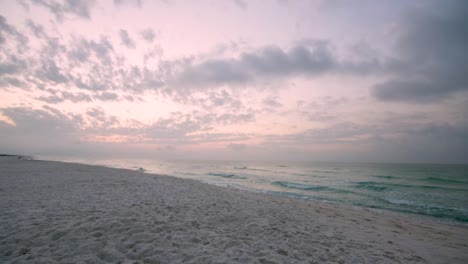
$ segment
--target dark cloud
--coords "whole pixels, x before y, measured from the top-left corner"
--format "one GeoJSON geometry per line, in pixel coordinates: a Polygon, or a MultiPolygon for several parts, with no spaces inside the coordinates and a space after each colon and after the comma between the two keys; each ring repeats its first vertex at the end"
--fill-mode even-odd
{"type": "Polygon", "coordinates": [[[248,7],[247,1],[246,3],[244,0],[234,0],[235,5],[244,10],[246,10],[248,7]]]}
{"type": "Polygon", "coordinates": [[[5,75],[10,75],[23,72],[27,67],[27,63],[23,60],[14,55],[7,55],[6,58],[0,57],[1,61],[0,62],[0,76],[5,75]]]}
{"type": "Polygon", "coordinates": [[[92,100],[89,94],[79,92],[77,93],[73,93],[65,91],[56,94],[54,94],[47,96],[42,96],[35,98],[37,99],[51,104],[55,104],[60,103],[65,101],[69,101],[74,103],[85,102],[91,102],[92,100]]]}
{"type": "Polygon", "coordinates": [[[114,0],[114,5],[119,6],[127,4],[136,6],[140,8],[142,7],[142,1],[140,0],[114,0]]]}
{"type": "Polygon", "coordinates": [[[398,77],[379,84],[373,88],[373,93],[376,98],[383,101],[396,101],[424,103],[443,99],[452,94],[468,90],[468,54],[466,50],[468,43],[468,35],[465,31],[468,27],[468,1],[448,1],[444,7],[437,11],[433,10],[428,11],[418,10],[409,13],[400,24],[402,31],[396,45],[395,51],[399,58],[388,62],[387,68],[398,77]]]}
{"type": "MultiPolygon", "coordinates": [[[[60,59],[60,58],[67,50],[67,45],[61,42],[60,38],[56,37],[50,37],[45,39],[46,43],[44,44],[39,52],[40,54],[40,58],[45,61],[56,59],[60,59]]],[[[34,58],[33,56],[29,59],[33,60],[34,58]]]]}
{"type": "Polygon", "coordinates": [[[137,99],[136,98],[130,95],[126,95],[122,97],[124,98],[122,99],[124,99],[128,101],[133,102],[137,99]]]}
{"type": "Polygon", "coordinates": [[[36,99],[50,104],[55,104],[60,103],[66,100],[59,95],[50,95],[48,96],[42,96],[36,97],[36,99]]]}
{"type": "Polygon", "coordinates": [[[86,113],[91,119],[91,123],[92,127],[97,127],[106,129],[112,126],[114,126],[121,124],[116,116],[110,116],[106,114],[102,108],[98,107],[96,107],[89,109],[86,113]]]}
{"type": "MultiPolygon", "coordinates": [[[[374,86],[373,95],[383,101],[391,101],[414,102],[422,103],[438,101],[444,98],[454,91],[450,89],[449,82],[445,83],[441,83],[438,79],[436,83],[435,80],[415,80],[397,79],[394,79],[378,84],[374,86]]],[[[457,92],[462,87],[454,87],[457,92]]]]}
{"type": "Polygon", "coordinates": [[[0,44],[6,43],[7,39],[6,35],[10,36],[8,37],[13,37],[17,40],[19,45],[24,45],[28,42],[28,38],[21,33],[13,26],[9,24],[4,16],[0,15],[0,44]]]}
{"type": "Polygon", "coordinates": [[[14,77],[6,76],[7,77],[0,78],[0,87],[9,87],[7,86],[14,87],[23,88],[27,88],[27,86],[25,82],[19,79],[14,77]]]}
{"type": "Polygon", "coordinates": [[[155,38],[155,33],[152,28],[148,28],[144,30],[141,33],[142,38],[147,41],[147,42],[152,43],[155,38]]]}
{"type": "Polygon", "coordinates": [[[324,41],[307,42],[307,45],[299,45],[287,51],[274,46],[266,47],[253,52],[243,53],[238,59],[215,59],[207,60],[197,64],[190,63],[182,67],[181,71],[175,75],[171,81],[175,84],[187,86],[199,86],[231,84],[244,84],[248,82],[265,79],[278,78],[284,78],[294,76],[304,76],[309,77],[332,73],[357,74],[366,74],[380,70],[380,66],[378,62],[374,60],[370,61],[352,62],[339,60],[328,43],[324,41]]]}
{"type": "Polygon", "coordinates": [[[279,102],[277,97],[266,97],[262,102],[265,106],[274,108],[278,108],[284,106],[279,102]]]}
{"type": "Polygon", "coordinates": [[[116,93],[108,92],[103,92],[94,96],[94,98],[104,101],[115,101],[119,99],[119,97],[116,93]]]}
{"type": "Polygon", "coordinates": [[[49,81],[56,84],[64,83],[68,83],[68,78],[63,71],[59,68],[54,60],[48,59],[50,60],[43,61],[43,63],[42,68],[38,71],[36,73],[37,77],[43,80],[44,81],[49,81]]]}
{"type": "Polygon", "coordinates": [[[127,31],[125,30],[120,30],[119,33],[121,41],[122,42],[120,43],[128,48],[133,49],[136,47],[135,43],[130,37],[127,31]]]}
{"type": "Polygon", "coordinates": [[[257,119],[255,119],[255,115],[254,113],[250,113],[234,114],[226,113],[214,117],[214,120],[216,124],[228,125],[233,124],[240,124],[248,122],[253,122],[257,119]]]}
{"type": "Polygon", "coordinates": [[[96,57],[102,65],[109,66],[113,64],[112,57],[114,52],[114,48],[112,44],[106,36],[101,35],[99,41],[92,40],[88,40],[84,38],[80,38],[74,41],[70,47],[67,55],[69,59],[71,59],[73,64],[77,64],[88,63],[92,54],[96,57]]]}
{"type": "Polygon", "coordinates": [[[11,35],[13,35],[17,33],[16,29],[8,23],[5,17],[0,15],[0,28],[1,32],[5,32],[11,35]]]}
{"type": "Polygon", "coordinates": [[[56,19],[60,22],[64,20],[65,16],[69,14],[86,19],[90,19],[90,11],[93,6],[95,2],[94,0],[66,0],[62,1],[46,0],[31,0],[32,3],[45,8],[55,15],[56,19]]]}
{"type": "Polygon", "coordinates": [[[28,19],[26,23],[26,24],[33,34],[38,38],[47,38],[47,34],[46,34],[42,25],[38,24],[37,24],[33,21],[29,19],[28,19]]]}
{"type": "Polygon", "coordinates": [[[16,107],[17,108],[6,108],[0,109],[1,112],[15,123],[15,126],[0,122],[0,133],[3,135],[0,138],[0,144],[4,149],[13,151],[15,153],[21,152],[26,153],[46,152],[64,148],[65,144],[69,148],[78,142],[78,134],[82,120],[79,116],[73,115],[68,115],[50,107],[42,109],[36,109],[16,107]]]}

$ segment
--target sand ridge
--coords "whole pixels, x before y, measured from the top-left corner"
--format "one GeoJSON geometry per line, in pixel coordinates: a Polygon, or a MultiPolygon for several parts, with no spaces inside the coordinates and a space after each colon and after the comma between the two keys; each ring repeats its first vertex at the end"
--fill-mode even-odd
{"type": "Polygon", "coordinates": [[[195,181],[166,176],[146,174],[135,171],[77,164],[16,159],[11,157],[0,157],[0,262],[13,263],[468,263],[468,227],[463,225],[440,223],[432,219],[387,212],[379,212],[363,209],[264,195],[209,185],[195,181]]]}

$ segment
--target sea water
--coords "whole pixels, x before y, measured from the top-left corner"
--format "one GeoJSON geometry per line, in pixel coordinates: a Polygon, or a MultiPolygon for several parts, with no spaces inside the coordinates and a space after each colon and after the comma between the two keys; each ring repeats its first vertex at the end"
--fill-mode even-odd
{"type": "Polygon", "coordinates": [[[142,169],[148,172],[198,180],[206,183],[281,196],[285,196],[298,199],[316,200],[340,204],[430,216],[453,221],[468,222],[468,165],[416,164],[335,163],[299,162],[276,162],[178,161],[130,160],[95,160],[91,163],[123,168],[142,169]]]}

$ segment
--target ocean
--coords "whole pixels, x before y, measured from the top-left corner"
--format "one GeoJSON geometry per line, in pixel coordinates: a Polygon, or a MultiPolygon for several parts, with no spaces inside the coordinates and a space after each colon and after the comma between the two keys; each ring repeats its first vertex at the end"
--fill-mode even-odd
{"type": "Polygon", "coordinates": [[[450,221],[461,222],[468,222],[468,165],[418,164],[339,163],[311,162],[267,162],[215,161],[166,161],[144,160],[89,160],[67,159],[61,161],[72,161],[90,164],[97,164],[112,167],[140,170],[151,173],[162,174],[183,178],[193,179],[215,185],[300,199],[321,201],[339,204],[428,216],[450,221]]]}

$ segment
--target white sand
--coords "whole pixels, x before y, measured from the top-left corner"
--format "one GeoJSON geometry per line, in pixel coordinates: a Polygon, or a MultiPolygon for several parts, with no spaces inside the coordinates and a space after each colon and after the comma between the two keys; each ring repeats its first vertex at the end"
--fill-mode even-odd
{"type": "Polygon", "coordinates": [[[208,185],[194,181],[171,177],[146,174],[134,171],[66,163],[20,160],[13,157],[0,157],[0,263],[225,263],[468,263],[468,225],[439,223],[432,219],[387,212],[380,212],[257,194],[208,185]]]}

